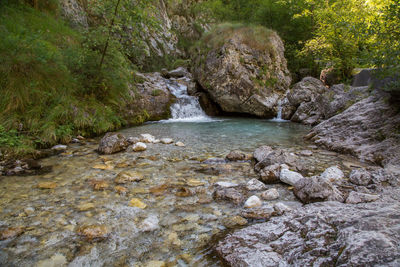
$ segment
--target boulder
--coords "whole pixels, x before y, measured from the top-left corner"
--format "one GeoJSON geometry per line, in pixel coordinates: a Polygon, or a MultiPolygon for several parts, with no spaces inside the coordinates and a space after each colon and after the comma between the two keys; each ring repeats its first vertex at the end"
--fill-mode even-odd
{"type": "Polygon", "coordinates": [[[268,118],[276,117],[278,102],[283,97],[285,92],[289,87],[291,80],[284,54],[284,46],[282,41],[276,33],[261,27],[236,27],[225,24],[217,27],[209,34],[202,39],[193,61],[195,78],[206,92],[210,95],[211,99],[221,107],[222,111],[230,113],[242,113],[268,118]]]}
{"type": "Polygon", "coordinates": [[[228,235],[217,244],[216,251],[221,258],[230,266],[247,267],[283,266],[398,266],[400,262],[400,233],[398,225],[400,224],[400,206],[398,202],[386,202],[382,201],[355,205],[349,205],[337,202],[326,202],[309,204],[286,213],[281,216],[272,218],[267,222],[252,225],[228,235]]]}
{"type": "Polygon", "coordinates": [[[363,160],[371,161],[381,165],[393,164],[394,165],[400,165],[400,142],[398,136],[398,130],[400,126],[400,115],[397,108],[386,101],[383,97],[373,95],[356,103],[341,113],[329,119],[324,121],[312,129],[307,138],[322,146],[334,151],[342,153],[348,153],[356,156],[363,160]]]}
{"type": "Polygon", "coordinates": [[[266,188],[265,184],[256,179],[252,179],[245,185],[247,186],[245,186],[247,190],[252,191],[257,191],[264,190],[266,188]]]}
{"type": "Polygon", "coordinates": [[[125,150],[129,144],[127,140],[122,134],[116,133],[112,133],[110,132],[105,135],[100,141],[97,151],[102,154],[111,154],[119,152],[125,150]]]}
{"type": "Polygon", "coordinates": [[[262,202],[259,197],[258,197],[254,195],[250,197],[245,201],[244,206],[246,208],[251,208],[258,207],[262,205],[262,202]]]}
{"type": "Polygon", "coordinates": [[[372,182],[372,178],[371,173],[364,169],[355,169],[357,170],[352,170],[349,177],[350,182],[357,185],[365,186],[371,183],[372,182]]]}
{"type": "Polygon", "coordinates": [[[276,164],[282,165],[283,164],[287,165],[290,167],[299,171],[302,171],[304,168],[301,160],[294,154],[284,150],[280,149],[277,149],[270,153],[262,160],[255,165],[255,169],[256,171],[260,171],[266,167],[276,164]]]}
{"type": "Polygon", "coordinates": [[[243,152],[238,150],[233,150],[235,151],[231,151],[226,157],[227,160],[232,161],[241,161],[249,159],[248,155],[244,153],[243,152]]]}
{"type": "Polygon", "coordinates": [[[243,202],[244,197],[240,190],[236,189],[232,187],[227,187],[229,188],[222,187],[224,188],[217,188],[214,193],[213,195],[214,199],[219,200],[224,200],[231,201],[235,204],[239,204],[243,202]]]}
{"type": "Polygon", "coordinates": [[[278,199],[280,195],[279,194],[278,190],[277,190],[274,188],[267,190],[263,192],[262,191],[261,197],[265,200],[273,200],[278,199]]]}
{"type": "Polygon", "coordinates": [[[321,177],[321,178],[325,179],[331,182],[339,181],[340,180],[344,178],[344,174],[337,166],[333,166],[328,168],[320,175],[321,177]]]}
{"type": "Polygon", "coordinates": [[[335,201],[344,202],[344,197],[342,193],[329,181],[319,176],[312,176],[314,177],[304,178],[300,180],[294,184],[294,195],[304,203],[309,203],[323,201],[335,201]]]}
{"type": "Polygon", "coordinates": [[[258,162],[259,162],[265,159],[269,154],[273,152],[273,149],[269,146],[261,146],[254,151],[253,156],[256,160],[258,162]]]}
{"type": "Polygon", "coordinates": [[[281,180],[279,180],[280,174],[282,168],[280,164],[273,164],[262,169],[259,173],[260,178],[259,179],[263,182],[267,184],[277,183],[281,180]]]}

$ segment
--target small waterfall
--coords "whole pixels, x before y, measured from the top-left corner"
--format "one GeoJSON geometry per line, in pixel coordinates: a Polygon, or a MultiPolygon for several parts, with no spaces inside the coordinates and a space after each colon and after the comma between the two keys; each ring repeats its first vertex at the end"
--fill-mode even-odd
{"type": "Polygon", "coordinates": [[[283,120],[282,117],[282,100],[279,100],[278,103],[278,108],[277,117],[273,118],[272,121],[281,122],[286,122],[286,120],[283,120]]]}
{"type": "Polygon", "coordinates": [[[171,107],[171,111],[172,119],[167,121],[189,121],[193,122],[206,121],[211,121],[212,119],[206,115],[200,106],[198,98],[194,96],[189,96],[187,92],[187,86],[178,83],[173,81],[168,81],[167,85],[171,93],[176,96],[177,100],[171,107]]]}

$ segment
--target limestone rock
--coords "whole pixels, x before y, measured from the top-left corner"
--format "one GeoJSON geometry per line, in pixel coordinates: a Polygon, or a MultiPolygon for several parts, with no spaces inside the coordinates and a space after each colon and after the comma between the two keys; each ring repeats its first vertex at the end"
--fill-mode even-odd
{"type": "Polygon", "coordinates": [[[157,216],[158,215],[153,214],[149,216],[142,222],[140,227],[143,231],[148,232],[154,231],[158,229],[159,229],[159,220],[157,216]]]}
{"type": "Polygon", "coordinates": [[[397,266],[400,262],[400,232],[398,226],[400,222],[400,206],[398,202],[387,202],[382,201],[355,205],[344,204],[337,202],[326,202],[309,204],[278,217],[273,217],[267,222],[253,225],[237,231],[225,237],[216,247],[216,251],[229,266],[252,267],[279,266],[397,266]]]}
{"type": "Polygon", "coordinates": [[[98,149],[97,149],[99,153],[106,154],[111,154],[119,152],[126,149],[126,148],[129,144],[127,140],[122,134],[116,133],[107,133],[100,141],[98,149]]]}
{"type": "Polygon", "coordinates": [[[370,184],[372,180],[372,176],[371,175],[367,170],[363,169],[358,170],[357,168],[350,173],[349,179],[353,184],[360,185],[364,186],[370,184]]]}
{"type": "Polygon", "coordinates": [[[141,152],[147,150],[147,148],[146,144],[142,143],[143,142],[139,142],[137,143],[132,146],[132,150],[135,152],[141,152]]]}
{"type": "Polygon", "coordinates": [[[226,157],[227,160],[232,161],[240,161],[247,160],[248,158],[248,156],[244,153],[238,150],[234,150],[236,151],[231,151],[226,157]]]}
{"type": "Polygon", "coordinates": [[[175,146],[181,147],[185,147],[185,144],[182,142],[179,141],[175,143],[175,146]]]}
{"type": "Polygon", "coordinates": [[[344,200],[343,194],[329,181],[319,176],[312,176],[314,177],[305,178],[301,179],[294,184],[294,193],[296,197],[300,199],[304,203],[309,203],[321,201],[336,201],[343,202],[344,200]]]}
{"type": "Polygon", "coordinates": [[[169,138],[164,138],[160,139],[161,143],[166,144],[172,144],[174,142],[173,139],[169,138]]]}
{"type": "Polygon", "coordinates": [[[57,187],[57,183],[53,182],[42,182],[38,184],[38,188],[43,189],[53,189],[57,187]]]}
{"type": "Polygon", "coordinates": [[[279,164],[273,164],[264,168],[259,172],[260,178],[261,181],[267,184],[276,183],[277,183],[281,180],[279,180],[281,169],[281,165],[279,164]]]}
{"type": "Polygon", "coordinates": [[[146,204],[139,199],[138,198],[134,198],[130,200],[130,206],[135,207],[142,209],[144,209],[148,206],[146,204]]]}
{"type": "Polygon", "coordinates": [[[245,201],[244,206],[246,208],[251,208],[258,207],[262,205],[262,201],[256,196],[254,195],[250,197],[245,201]]]}
{"type": "Polygon", "coordinates": [[[256,191],[264,190],[266,188],[265,184],[256,179],[251,179],[246,185],[246,189],[250,191],[254,191],[258,190],[256,191]]]}
{"type": "Polygon", "coordinates": [[[379,196],[377,195],[368,194],[352,191],[349,195],[346,200],[346,203],[351,204],[356,204],[360,203],[369,202],[375,201],[379,199],[379,196]]]}
{"type": "Polygon", "coordinates": [[[11,227],[4,229],[0,230],[0,240],[4,240],[16,237],[20,235],[25,231],[23,227],[11,227]]]}
{"type": "Polygon", "coordinates": [[[267,190],[262,193],[261,196],[264,200],[274,200],[279,198],[279,196],[280,196],[278,191],[274,188],[267,190]]]}
{"type": "Polygon", "coordinates": [[[269,146],[261,146],[254,151],[253,156],[256,160],[258,162],[263,161],[269,154],[273,152],[273,149],[269,146]]]}
{"type": "Polygon", "coordinates": [[[263,219],[268,219],[275,214],[275,209],[270,205],[261,205],[256,207],[244,209],[241,213],[241,216],[248,219],[254,219],[258,220],[263,219]]]}
{"type": "Polygon", "coordinates": [[[114,182],[117,184],[127,184],[125,183],[140,181],[144,179],[143,175],[137,172],[131,171],[122,171],[115,177],[114,182]]]}
{"type": "Polygon", "coordinates": [[[244,197],[240,191],[234,188],[217,188],[214,193],[214,199],[219,200],[226,200],[231,201],[236,204],[240,204],[243,200],[244,197]]]}
{"type": "Polygon", "coordinates": [[[108,237],[110,233],[108,229],[105,225],[87,225],[89,226],[84,226],[78,229],[78,234],[80,235],[88,241],[92,242],[93,241],[101,241],[107,238],[109,238],[108,237]]]}
{"type": "Polygon", "coordinates": [[[284,54],[284,46],[278,35],[274,32],[270,32],[262,28],[253,29],[244,27],[228,29],[217,27],[207,38],[211,40],[202,40],[209,48],[199,50],[198,54],[194,56],[194,76],[201,86],[220,107],[225,112],[247,113],[261,117],[272,118],[276,116],[278,102],[283,96],[291,81],[284,54]],[[213,39],[221,40],[224,40],[220,43],[213,39]]]}
{"type": "Polygon", "coordinates": [[[334,166],[327,168],[321,175],[320,174],[321,178],[329,180],[330,182],[334,182],[340,180],[344,178],[344,174],[337,166],[334,166]]]}
{"type": "Polygon", "coordinates": [[[288,170],[289,169],[282,169],[280,173],[280,181],[287,184],[294,186],[301,180],[305,178],[300,174],[296,172],[288,170]]]}
{"type": "Polygon", "coordinates": [[[140,141],[143,143],[154,143],[156,140],[156,138],[150,134],[141,134],[140,137],[140,141]]]}

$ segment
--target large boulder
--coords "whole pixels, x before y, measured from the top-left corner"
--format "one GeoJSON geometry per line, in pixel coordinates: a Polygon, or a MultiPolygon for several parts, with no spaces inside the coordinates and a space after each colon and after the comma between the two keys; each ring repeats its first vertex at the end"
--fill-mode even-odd
{"type": "Polygon", "coordinates": [[[400,165],[400,138],[399,134],[400,124],[400,115],[397,108],[393,106],[383,97],[373,95],[356,103],[341,113],[324,121],[312,129],[310,133],[307,137],[319,145],[325,146],[328,149],[343,153],[350,153],[364,160],[372,161],[382,165],[393,164],[400,165]]]}
{"type": "Polygon", "coordinates": [[[342,84],[334,85],[327,89],[320,80],[311,77],[307,77],[295,84],[287,94],[282,106],[282,115],[284,119],[289,119],[294,122],[298,122],[309,125],[315,125],[343,111],[356,102],[368,96],[368,87],[353,87],[342,84]]]}
{"type": "Polygon", "coordinates": [[[332,202],[315,203],[287,212],[283,216],[274,217],[267,222],[250,226],[230,234],[217,244],[216,251],[230,266],[250,267],[281,266],[400,266],[400,233],[399,229],[400,221],[400,205],[398,201],[379,201],[354,205],[332,202]]]}
{"type": "Polygon", "coordinates": [[[287,68],[287,63],[284,57],[284,46],[282,41],[276,33],[261,27],[247,27],[243,26],[235,27],[228,24],[224,24],[217,27],[202,39],[197,49],[197,53],[194,57],[194,72],[195,78],[206,92],[210,95],[211,99],[219,105],[224,112],[233,113],[242,113],[269,118],[276,116],[278,107],[278,101],[283,97],[291,82],[290,74],[287,68]]]}
{"type": "Polygon", "coordinates": [[[170,117],[170,107],[174,102],[176,98],[169,90],[167,84],[168,80],[162,77],[160,73],[156,72],[154,73],[148,73],[144,74],[138,73],[136,74],[137,78],[140,82],[135,85],[137,91],[131,90],[131,96],[133,100],[127,105],[125,113],[128,121],[133,124],[141,123],[147,120],[156,120],[165,119],[170,117]]]}

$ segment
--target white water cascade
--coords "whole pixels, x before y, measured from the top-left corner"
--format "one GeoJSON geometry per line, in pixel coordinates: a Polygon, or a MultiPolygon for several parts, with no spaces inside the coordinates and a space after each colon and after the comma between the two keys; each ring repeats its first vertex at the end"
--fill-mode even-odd
{"type": "Polygon", "coordinates": [[[272,121],[279,122],[286,122],[286,120],[283,120],[282,117],[282,100],[279,100],[278,103],[278,108],[277,117],[273,118],[272,121]]]}
{"type": "Polygon", "coordinates": [[[173,81],[169,81],[167,85],[170,91],[178,100],[171,106],[171,112],[172,118],[167,121],[183,121],[194,122],[210,121],[214,120],[207,116],[200,106],[198,98],[194,96],[189,96],[187,92],[187,86],[173,81]]]}

